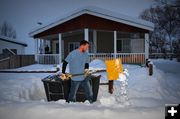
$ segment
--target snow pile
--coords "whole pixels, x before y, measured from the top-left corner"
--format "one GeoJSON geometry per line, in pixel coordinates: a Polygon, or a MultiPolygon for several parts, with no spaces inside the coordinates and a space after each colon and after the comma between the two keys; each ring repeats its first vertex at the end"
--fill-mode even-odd
{"type": "Polygon", "coordinates": [[[118,87],[116,86],[120,87],[120,90],[117,89],[119,88],[115,88],[115,91],[116,89],[118,94],[115,96],[119,97],[117,99],[118,102],[123,103],[126,105],[129,105],[128,98],[128,78],[129,74],[127,69],[124,69],[124,71],[121,75],[120,73],[119,76],[118,81],[120,81],[120,85],[115,85],[115,87],[118,87]]]}
{"type": "Polygon", "coordinates": [[[7,73],[1,74],[3,73],[0,73],[1,77],[0,78],[0,103],[12,102],[16,102],[18,101],[22,102],[27,101],[39,100],[46,99],[43,83],[42,84],[41,79],[45,76],[50,75],[48,74],[31,74],[21,73],[19,74],[11,73],[11,75],[7,73]]]}

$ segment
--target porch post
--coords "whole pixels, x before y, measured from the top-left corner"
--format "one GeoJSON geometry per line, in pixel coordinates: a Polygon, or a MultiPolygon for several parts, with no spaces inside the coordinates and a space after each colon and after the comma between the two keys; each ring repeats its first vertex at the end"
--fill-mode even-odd
{"type": "Polygon", "coordinates": [[[38,37],[37,42],[37,54],[40,54],[40,39],[38,37]]]}
{"type": "Polygon", "coordinates": [[[93,30],[93,47],[94,51],[93,49],[94,52],[92,53],[97,53],[97,31],[95,30],[93,30]]]}
{"type": "MultiPolygon", "coordinates": [[[[89,30],[90,29],[86,28],[84,30],[84,40],[89,41],[89,30]]],[[[90,50],[86,51],[89,52],[89,51],[90,50]]]]}
{"type": "Polygon", "coordinates": [[[42,49],[43,51],[42,46],[42,41],[43,40],[39,39],[38,46],[39,50],[39,54],[43,54],[42,49]]]}
{"type": "Polygon", "coordinates": [[[45,46],[45,39],[41,39],[41,42],[42,54],[45,54],[45,48],[44,50],[45,46]]]}
{"type": "Polygon", "coordinates": [[[145,59],[148,59],[149,57],[149,33],[145,33],[145,59]]]}
{"type": "Polygon", "coordinates": [[[38,55],[37,57],[38,53],[38,39],[34,39],[35,47],[35,61],[38,62],[38,55]]]}
{"type": "Polygon", "coordinates": [[[117,56],[117,31],[114,31],[114,58],[118,57],[117,56]]]}
{"type": "Polygon", "coordinates": [[[61,58],[62,55],[61,48],[61,44],[62,36],[60,32],[59,35],[59,64],[61,64],[62,60],[62,56],[61,58]]]}
{"type": "Polygon", "coordinates": [[[43,41],[43,54],[47,53],[45,51],[46,43],[46,39],[42,39],[43,41]]]}

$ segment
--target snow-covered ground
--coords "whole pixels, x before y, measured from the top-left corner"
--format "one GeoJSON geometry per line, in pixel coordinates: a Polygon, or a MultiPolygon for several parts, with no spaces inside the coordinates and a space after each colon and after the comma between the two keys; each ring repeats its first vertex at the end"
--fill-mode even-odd
{"type": "MultiPolygon", "coordinates": [[[[119,80],[114,82],[114,92],[112,95],[108,93],[108,86],[100,86],[98,98],[97,102],[92,104],[86,103],[76,103],[70,104],[65,102],[64,100],[60,100],[56,102],[47,102],[45,97],[44,88],[41,79],[49,75],[44,73],[43,74],[21,73],[16,74],[14,73],[0,73],[0,115],[1,119],[37,119],[42,118],[46,119],[55,118],[62,118],[70,119],[68,118],[78,119],[82,118],[85,119],[89,119],[93,118],[98,119],[104,118],[107,119],[112,118],[117,119],[121,118],[132,119],[163,119],[165,115],[164,105],[167,103],[180,103],[180,72],[179,68],[180,64],[174,61],[164,60],[153,60],[154,65],[154,72],[153,76],[149,76],[147,68],[136,65],[123,65],[123,69],[127,69],[129,76],[124,74],[121,78],[125,76],[126,81],[127,85],[125,87],[127,92],[126,93],[127,98],[123,101],[122,87],[120,87],[121,83],[119,80]]],[[[90,69],[100,69],[105,68],[104,62],[97,60],[90,63],[90,69]]],[[[106,73],[99,73],[102,75],[101,82],[106,82],[107,78],[106,73]]]]}
{"type": "Polygon", "coordinates": [[[51,65],[37,64],[32,64],[34,65],[30,65],[18,68],[14,69],[4,69],[2,70],[11,71],[15,71],[13,70],[18,71],[56,71],[57,69],[56,70],[56,65],[51,65]]]}

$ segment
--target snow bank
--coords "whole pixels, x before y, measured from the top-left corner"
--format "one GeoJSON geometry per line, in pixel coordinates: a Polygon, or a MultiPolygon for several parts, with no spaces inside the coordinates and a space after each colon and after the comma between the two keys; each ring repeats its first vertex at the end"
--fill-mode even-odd
{"type": "Polygon", "coordinates": [[[22,73],[18,74],[14,73],[9,74],[7,73],[0,73],[0,103],[13,102],[20,102],[38,100],[46,99],[43,85],[41,81],[41,79],[50,74],[34,74],[22,73]]]}

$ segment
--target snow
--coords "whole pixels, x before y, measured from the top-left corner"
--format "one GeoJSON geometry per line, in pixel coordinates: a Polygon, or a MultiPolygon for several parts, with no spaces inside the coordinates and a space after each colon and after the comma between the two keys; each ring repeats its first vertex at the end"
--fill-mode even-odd
{"type": "MultiPolygon", "coordinates": [[[[153,119],[151,118],[160,119],[164,119],[164,105],[167,103],[180,103],[180,84],[179,75],[180,77],[179,68],[179,63],[175,61],[165,60],[159,60],[152,60],[154,67],[154,74],[151,76],[148,75],[148,69],[137,65],[124,64],[123,67],[125,69],[123,74],[120,75],[118,80],[114,82],[114,93],[109,95],[108,91],[108,87],[104,85],[100,86],[98,98],[96,102],[92,104],[87,103],[89,102],[81,103],[66,103],[65,100],[61,100],[54,102],[48,102],[47,103],[43,85],[41,79],[47,76],[53,74],[45,73],[40,74],[34,73],[17,73],[0,73],[0,114],[2,119],[25,119],[23,118],[32,119],[37,119],[42,118],[46,119],[55,118],[67,118],[65,119],[73,118],[75,119],[84,118],[88,119],[93,118],[97,119],[106,118],[112,118],[119,119],[119,117],[129,119],[153,119]]],[[[99,60],[95,60],[90,63],[90,69],[104,69],[105,65],[103,61],[99,60]]],[[[101,82],[107,82],[107,73],[97,73],[102,75],[101,82]]],[[[38,65],[36,68],[38,69],[38,65]]]]}
{"type": "Polygon", "coordinates": [[[11,38],[6,36],[0,35],[0,39],[4,39],[8,41],[10,41],[18,43],[25,45],[27,45],[27,44],[23,42],[17,41],[17,39],[11,38]]]}
{"type": "Polygon", "coordinates": [[[46,99],[43,85],[40,79],[44,78],[44,77],[49,75],[50,74],[42,73],[44,74],[34,73],[36,74],[21,73],[15,74],[17,73],[0,73],[0,103],[2,104],[8,102],[13,102],[22,101],[22,102],[26,101],[39,100],[46,99]]]}
{"type": "Polygon", "coordinates": [[[56,71],[57,69],[55,65],[51,65],[39,64],[32,64],[34,65],[30,65],[18,68],[14,69],[5,69],[3,70],[10,71],[15,71],[13,70],[18,71],[56,71]]]}

